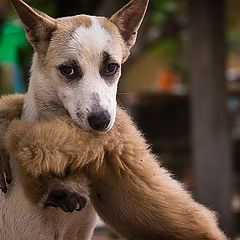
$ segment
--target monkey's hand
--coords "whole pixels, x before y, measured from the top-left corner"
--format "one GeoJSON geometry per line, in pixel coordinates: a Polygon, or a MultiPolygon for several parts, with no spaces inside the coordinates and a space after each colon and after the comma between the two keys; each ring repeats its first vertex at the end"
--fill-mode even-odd
{"type": "Polygon", "coordinates": [[[26,196],[33,204],[39,204],[44,207],[60,207],[63,211],[70,212],[75,210],[80,211],[89,201],[88,178],[86,177],[83,169],[92,161],[103,161],[104,155],[104,145],[110,141],[106,134],[101,134],[102,138],[98,138],[99,133],[89,132],[80,128],[66,115],[61,117],[57,117],[45,122],[31,123],[19,120],[13,120],[10,124],[5,136],[5,146],[8,153],[18,162],[18,179],[22,186],[26,196]]]}
{"type": "Polygon", "coordinates": [[[5,194],[7,191],[7,184],[11,183],[12,177],[10,165],[10,161],[9,163],[10,158],[4,147],[4,136],[7,129],[10,123],[13,119],[19,119],[21,115],[23,104],[24,99],[24,95],[20,95],[18,94],[14,95],[4,96],[0,98],[0,188],[5,194]]]}
{"type": "Polygon", "coordinates": [[[6,193],[7,191],[7,184],[10,184],[12,179],[12,176],[11,171],[9,158],[10,158],[8,154],[5,150],[6,149],[0,149],[0,187],[2,191],[2,192],[6,193]]]}

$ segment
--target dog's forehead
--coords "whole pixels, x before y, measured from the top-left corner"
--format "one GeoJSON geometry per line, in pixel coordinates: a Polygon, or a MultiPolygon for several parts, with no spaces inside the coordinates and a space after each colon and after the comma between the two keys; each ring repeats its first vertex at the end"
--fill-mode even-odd
{"type": "Polygon", "coordinates": [[[91,16],[83,15],[78,15],[80,16],[61,18],[63,19],[57,19],[60,31],[57,33],[58,45],[62,50],[63,47],[65,48],[64,53],[66,48],[70,51],[75,55],[84,53],[90,54],[97,56],[104,52],[107,52],[115,56],[113,57],[121,63],[123,56],[123,42],[118,30],[116,26],[106,18],[102,17],[91,16]],[[61,43],[61,38],[66,40],[61,43]],[[64,44],[64,46],[60,46],[60,45],[64,44]]]}
{"type": "Polygon", "coordinates": [[[90,26],[86,27],[84,26],[80,26],[75,29],[74,30],[70,35],[71,36],[71,40],[69,42],[70,46],[75,44],[80,46],[83,50],[83,48],[87,50],[90,49],[94,48],[96,50],[94,51],[99,51],[103,49],[105,49],[110,45],[112,40],[112,36],[109,31],[106,30],[98,21],[95,17],[91,18],[92,23],[90,26]]]}

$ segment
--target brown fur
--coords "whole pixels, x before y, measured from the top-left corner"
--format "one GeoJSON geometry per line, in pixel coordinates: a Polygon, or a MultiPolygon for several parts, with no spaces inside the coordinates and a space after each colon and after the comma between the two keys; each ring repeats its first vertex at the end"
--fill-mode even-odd
{"type": "Polygon", "coordinates": [[[214,214],[204,207],[195,202],[179,183],[173,179],[165,169],[159,166],[144,139],[124,111],[118,108],[116,123],[112,130],[103,134],[83,131],[68,117],[64,116],[53,119],[49,122],[35,124],[14,120],[11,124],[6,136],[6,147],[11,155],[17,158],[21,166],[20,170],[21,180],[27,195],[35,203],[44,193],[44,188],[38,184],[40,176],[44,186],[48,185],[53,174],[68,179],[77,179],[85,176],[90,180],[91,200],[96,210],[102,219],[115,231],[121,236],[129,240],[154,239],[163,240],[167,239],[180,240],[187,239],[222,240],[227,239],[217,226],[214,214]],[[65,171],[68,166],[69,172],[66,177],[65,171]]]}

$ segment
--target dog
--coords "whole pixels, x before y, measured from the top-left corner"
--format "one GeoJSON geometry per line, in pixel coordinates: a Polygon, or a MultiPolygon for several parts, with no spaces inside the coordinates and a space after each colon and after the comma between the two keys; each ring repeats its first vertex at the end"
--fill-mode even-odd
{"type": "MultiPolygon", "coordinates": [[[[137,33],[146,11],[148,0],[132,0],[110,18],[83,15],[54,19],[42,12],[31,7],[20,0],[10,0],[19,16],[26,32],[26,37],[34,49],[34,54],[28,91],[24,100],[21,116],[21,119],[31,122],[39,122],[60,115],[68,115],[83,129],[88,131],[105,132],[109,131],[114,125],[116,113],[116,99],[117,87],[121,72],[121,66],[127,59],[136,40],[137,33]]],[[[0,239],[20,239],[90,239],[95,225],[96,214],[89,200],[88,180],[80,176],[79,181],[69,182],[65,187],[58,176],[48,188],[39,201],[34,205],[25,197],[23,189],[19,181],[17,160],[11,159],[11,165],[13,176],[13,181],[7,194],[1,196],[0,207],[3,221],[0,226],[0,239]],[[72,212],[77,210],[81,213],[75,212],[68,216],[66,212],[72,212]]],[[[6,154],[1,145],[2,153],[0,172],[1,177],[0,181],[3,192],[7,191],[4,174],[8,183],[12,177],[6,154]]],[[[4,128],[14,115],[9,108],[4,108],[6,99],[1,112],[2,133],[4,133],[4,128]]],[[[14,117],[18,116],[18,111],[14,117]]]]}
{"type": "MultiPolygon", "coordinates": [[[[18,163],[18,170],[19,180],[27,198],[35,208],[53,186],[59,185],[59,189],[54,191],[54,195],[58,195],[59,204],[62,199],[61,195],[77,183],[81,186],[87,181],[86,186],[89,187],[90,199],[95,209],[102,219],[120,236],[124,239],[133,240],[144,240],[148,239],[157,240],[188,240],[227,240],[226,236],[218,228],[215,215],[205,207],[195,202],[179,183],[171,177],[165,168],[159,166],[141,134],[124,111],[118,107],[116,121],[113,128],[104,134],[82,129],[67,115],[60,116],[38,123],[30,123],[26,121],[14,120],[10,123],[9,129],[5,135],[5,146],[9,154],[15,158],[18,163]]],[[[24,100],[15,95],[0,100],[0,113],[2,109],[2,103],[4,99],[8,109],[14,108],[21,109],[24,100]]],[[[77,229],[79,224],[85,224],[76,218],[76,222],[72,222],[72,229],[77,229]]],[[[49,196],[47,201],[55,205],[58,203],[49,196]]],[[[52,222],[47,222],[45,228],[50,226],[52,222]]],[[[23,229],[28,228],[33,225],[24,225],[23,229]]],[[[45,230],[39,223],[41,230],[45,230]]],[[[7,219],[12,217],[7,214],[7,219]]]]}

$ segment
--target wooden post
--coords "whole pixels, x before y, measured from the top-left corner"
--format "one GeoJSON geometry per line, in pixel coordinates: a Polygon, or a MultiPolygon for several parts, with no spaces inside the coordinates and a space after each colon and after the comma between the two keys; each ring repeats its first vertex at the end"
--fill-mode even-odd
{"type": "Polygon", "coordinates": [[[230,203],[232,192],[232,173],[231,152],[229,130],[229,125],[227,120],[226,95],[226,85],[224,77],[225,67],[224,3],[224,0],[213,1],[209,0],[189,0],[190,26],[190,46],[189,56],[190,54],[191,104],[192,136],[194,167],[196,175],[196,196],[197,200],[214,210],[219,214],[221,226],[224,231],[231,236],[232,232],[232,219],[230,207],[230,203]]]}

